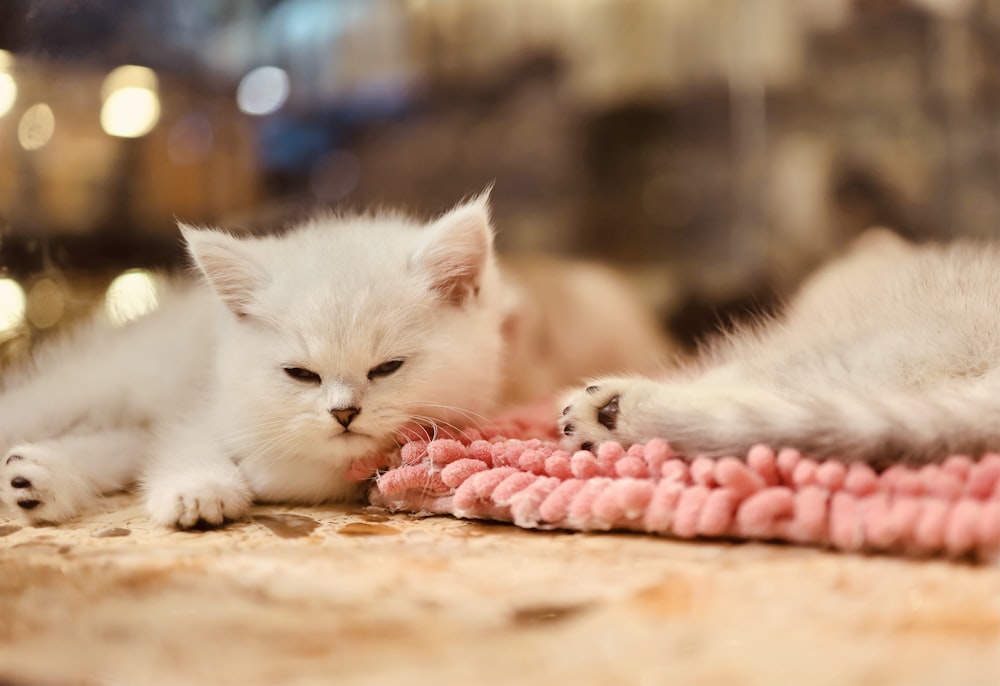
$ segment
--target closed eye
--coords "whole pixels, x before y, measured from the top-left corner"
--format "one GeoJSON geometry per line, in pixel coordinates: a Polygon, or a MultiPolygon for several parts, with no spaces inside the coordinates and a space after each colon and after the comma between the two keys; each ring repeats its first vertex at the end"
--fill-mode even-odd
{"type": "Polygon", "coordinates": [[[308,383],[317,384],[321,383],[321,378],[319,374],[307,369],[299,367],[283,367],[285,373],[291,378],[301,382],[308,383]]]}
{"type": "Polygon", "coordinates": [[[403,364],[405,360],[397,359],[385,362],[374,367],[369,370],[367,376],[368,380],[374,380],[375,378],[388,376],[396,372],[403,364]]]}

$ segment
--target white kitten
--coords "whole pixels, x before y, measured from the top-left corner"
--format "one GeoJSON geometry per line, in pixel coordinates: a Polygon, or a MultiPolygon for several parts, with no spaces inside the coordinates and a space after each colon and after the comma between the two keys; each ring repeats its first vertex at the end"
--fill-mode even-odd
{"type": "Polygon", "coordinates": [[[925,463],[957,452],[977,456],[987,449],[1000,449],[1000,246],[960,244],[916,248],[883,232],[865,236],[847,257],[828,266],[809,281],[783,317],[719,338],[692,364],[666,379],[615,377],[599,379],[568,397],[561,421],[567,448],[590,447],[609,438],[629,444],[661,436],[686,455],[742,455],[755,443],[795,447],[806,453],[885,464],[890,462],[925,463]]]}
{"type": "Polygon", "coordinates": [[[0,445],[9,447],[0,461],[0,498],[31,522],[59,522],[73,516],[102,493],[119,490],[140,478],[151,517],[159,523],[184,527],[242,517],[252,501],[316,502],[357,497],[359,487],[345,480],[345,469],[359,457],[393,449],[397,430],[414,420],[461,424],[492,410],[501,385],[503,293],[494,255],[486,194],[424,226],[398,215],[347,218],[321,217],[280,237],[238,238],[218,231],[182,228],[188,247],[207,285],[177,286],[166,293],[157,311],[119,330],[101,320],[38,353],[26,373],[8,380],[0,404],[0,445]]]}

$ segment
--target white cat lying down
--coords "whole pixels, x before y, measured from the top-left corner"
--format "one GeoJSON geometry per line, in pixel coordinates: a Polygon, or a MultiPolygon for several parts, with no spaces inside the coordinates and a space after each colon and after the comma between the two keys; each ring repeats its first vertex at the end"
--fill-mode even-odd
{"type": "Polygon", "coordinates": [[[375,451],[392,451],[398,429],[414,421],[467,425],[492,412],[508,379],[518,378],[520,370],[545,367],[545,357],[561,362],[560,373],[540,386],[507,382],[508,394],[549,391],[585,375],[641,362],[631,354],[663,351],[651,324],[641,320],[638,309],[613,290],[618,286],[595,276],[601,296],[563,294],[560,305],[582,311],[581,298],[596,306],[591,322],[575,330],[590,346],[578,357],[554,347],[536,298],[503,282],[493,254],[487,195],[459,206],[426,226],[396,214],[361,217],[320,217],[281,236],[238,239],[223,232],[182,227],[189,250],[208,285],[175,285],[156,312],[120,329],[98,320],[38,352],[28,368],[8,379],[0,397],[0,499],[30,522],[62,522],[83,510],[100,495],[141,481],[150,515],[159,524],[189,527],[243,517],[252,501],[320,502],[360,496],[357,484],[347,483],[343,473],[353,461],[375,451]],[[549,350],[541,354],[530,338],[549,338],[549,350]],[[633,331],[632,343],[624,345],[620,331],[633,331]],[[512,337],[505,357],[502,327],[512,337]],[[617,331],[597,322],[620,321],[617,331]]]}
{"type": "Polygon", "coordinates": [[[1000,245],[962,243],[915,247],[882,230],[863,236],[847,257],[829,264],[810,279],[783,316],[717,339],[698,359],[664,379],[613,377],[596,380],[567,398],[562,418],[565,448],[573,449],[611,439],[627,444],[664,436],[676,450],[692,455],[743,455],[755,443],[794,447],[811,454],[877,463],[927,463],[960,452],[977,458],[986,450],[1000,450],[1000,245]]]}

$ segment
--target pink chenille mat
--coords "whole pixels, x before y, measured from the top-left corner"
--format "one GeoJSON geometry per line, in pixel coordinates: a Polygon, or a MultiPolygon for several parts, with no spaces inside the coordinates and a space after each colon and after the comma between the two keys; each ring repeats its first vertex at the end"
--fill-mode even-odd
{"type": "MultiPolygon", "coordinates": [[[[400,465],[377,473],[370,497],[373,504],[392,510],[452,515],[463,518],[506,521],[525,528],[595,531],[621,530],[683,538],[755,539],[822,546],[843,550],[977,558],[995,555],[1000,546],[1000,454],[988,454],[976,460],[963,456],[949,456],[940,463],[916,468],[894,466],[879,473],[867,465],[836,460],[813,460],[789,448],[777,452],[761,444],[743,456],[686,459],[673,453],[667,441],[659,439],[625,449],[617,443],[603,443],[594,453],[582,451],[571,454],[558,448],[555,415],[549,403],[516,409],[499,418],[491,426],[429,437],[416,432],[404,438],[400,465]]],[[[376,467],[375,463],[356,469],[359,479],[376,467]]]]}

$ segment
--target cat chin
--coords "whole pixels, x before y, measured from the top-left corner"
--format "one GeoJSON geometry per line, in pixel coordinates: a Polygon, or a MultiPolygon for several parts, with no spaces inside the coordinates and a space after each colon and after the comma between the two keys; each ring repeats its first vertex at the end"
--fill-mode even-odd
{"type": "Polygon", "coordinates": [[[383,453],[395,446],[394,433],[388,433],[377,436],[353,432],[341,434],[326,442],[326,449],[320,453],[323,459],[331,460],[339,465],[348,463],[361,458],[368,458],[374,453],[383,453]]]}
{"type": "Polygon", "coordinates": [[[331,438],[320,435],[306,447],[300,444],[298,452],[275,461],[272,454],[265,454],[239,462],[238,469],[249,486],[255,500],[261,502],[290,502],[308,504],[335,501],[352,501],[360,497],[364,487],[348,477],[356,462],[371,461],[373,456],[387,454],[394,446],[394,441],[348,432],[331,438]]]}
{"type": "Polygon", "coordinates": [[[344,465],[357,459],[367,456],[371,453],[385,447],[386,441],[353,432],[349,434],[342,434],[329,438],[308,451],[303,451],[301,457],[306,460],[312,461],[316,460],[339,465],[344,465]]]}
{"type": "Polygon", "coordinates": [[[241,463],[239,470],[249,487],[256,502],[279,502],[309,504],[316,504],[324,502],[339,502],[355,500],[363,494],[364,485],[347,479],[347,471],[353,460],[321,460],[317,459],[265,464],[255,463],[241,463]]]}
{"type": "Polygon", "coordinates": [[[334,442],[341,441],[349,443],[354,443],[361,441],[376,442],[375,437],[370,434],[353,430],[351,431],[342,431],[332,432],[329,436],[329,440],[334,442]]]}
{"type": "Polygon", "coordinates": [[[316,459],[323,460],[339,466],[343,465],[347,466],[356,460],[369,457],[374,453],[384,452],[390,442],[385,438],[380,439],[370,436],[351,432],[340,434],[329,439],[324,450],[318,451],[316,459]]]}

